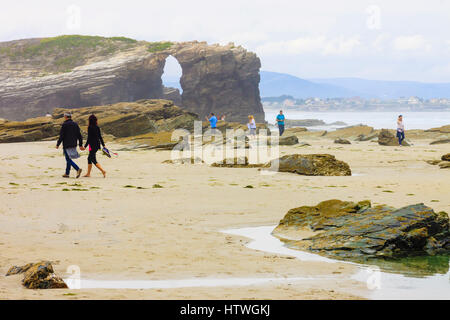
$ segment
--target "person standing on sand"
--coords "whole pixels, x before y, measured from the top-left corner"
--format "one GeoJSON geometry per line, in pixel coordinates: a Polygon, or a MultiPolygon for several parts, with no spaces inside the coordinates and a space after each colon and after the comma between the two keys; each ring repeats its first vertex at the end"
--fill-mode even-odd
{"type": "Polygon", "coordinates": [[[217,128],[217,124],[218,120],[214,113],[210,113],[209,117],[210,118],[206,117],[205,116],[206,120],[210,122],[211,131],[214,133],[216,128],[217,128]]]}
{"type": "Polygon", "coordinates": [[[397,122],[397,137],[399,142],[399,146],[402,146],[402,143],[405,138],[404,128],[403,119],[402,115],[399,115],[397,122]]]}
{"type": "Polygon", "coordinates": [[[86,140],[85,149],[89,144],[88,168],[88,173],[83,177],[90,177],[91,170],[93,164],[100,170],[106,179],[106,172],[97,161],[96,156],[97,151],[99,150],[101,145],[105,148],[105,144],[101,134],[101,131],[98,125],[98,119],[93,113],[89,118],[88,135],[87,142],[86,140]]]}
{"type": "Polygon", "coordinates": [[[279,136],[282,136],[283,132],[284,134],[285,126],[285,117],[282,110],[281,109],[279,115],[277,115],[276,119],[279,130],[279,136]]]}
{"type": "Polygon", "coordinates": [[[247,126],[250,132],[250,136],[256,136],[256,122],[253,115],[249,115],[248,117],[248,121],[247,126]]]}
{"type": "Polygon", "coordinates": [[[79,158],[79,155],[77,151],[77,141],[79,144],[80,150],[86,150],[83,146],[83,140],[80,129],[77,123],[72,120],[71,114],[67,112],[68,113],[64,113],[64,121],[61,128],[59,138],[57,142],[56,148],[57,150],[62,142],[63,146],[63,153],[65,157],[66,161],[66,170],[63,176],[65,178],[70,178],[70,172],[72,166],[77,172],[76,178],[80,177],[82,170],[76,164],[73,160],[79,158]]]}

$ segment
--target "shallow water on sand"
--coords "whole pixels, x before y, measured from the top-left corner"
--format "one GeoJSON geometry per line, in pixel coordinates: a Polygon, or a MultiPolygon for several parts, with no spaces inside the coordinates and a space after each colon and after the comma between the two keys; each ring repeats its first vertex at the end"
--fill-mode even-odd
{"type": "MultiPolygon", "coordinates": [[[[279,239],[270,234],[276,226],[263,226],[224,230],[222,232],[227,234],[241,236],[252,239],[246,246],[251,249],[271,253],[292,256],[302,261],[312,261],[328,263],[347,263],[358,267],[358,271],[349,278],[366,283],[369,290],[366,298],[373,299],[387,299],[391,300],[402,299],[435,299],[446,300],[450,299],[450,270],[445,274],[437,274],[420,278],[401,275],[401,274],[383,272],[375,267],[327,258],[316,254],[287,248],[279,239]]],[[[294,283],[319,280],[335,280],[337,276],[317,276],[311,277],[267,278],[203,278],[156,280],[121,280],[65,279],[70,289],[162,289],[196,287],[233,287],[259,285],[274,283],[294,283]]]]}
{"type": "Polygon", "coordinates": [[[253,240],[247,246],[248,248],[261,251],[286,255],[293,256],[303,261],[320,261],[328,263],[346,263],[354,265],[358,267],[359,271],[350,278],[367,284],[369,291],[367,298],[379,300],[384,299],[394,300],[399,299],[439,299],[446,300],[450,299],[450,270],[445,274],[435,274],[431,276],[417,277],[405,276],[401,274],[383,272],[375,267],[344,261],[331,259],[307,252],[287,248],[282,241],[270,234],[276,226],[266,226],[262,227],[256,227],[227,230],[223,231],[224,233],[247,237],[253,240]]]}

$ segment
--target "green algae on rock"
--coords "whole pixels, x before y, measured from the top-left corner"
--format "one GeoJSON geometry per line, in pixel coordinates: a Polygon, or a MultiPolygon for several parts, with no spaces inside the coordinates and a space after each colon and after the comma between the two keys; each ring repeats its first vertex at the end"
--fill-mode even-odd
{"type": "Polygon", "coordinates": [[[310,154],[306,155],[298,154],[294,154],[290,155],[287,155],[275,160],[273,160],[264,166],[267,168],[278,168],[278,172],[288,172],[311,176],[351,176],[351,170],[348,164],[335,158],[335,156],[328,154],[310,154]]]}
{"type": "Polygon", "coordinates": [[[435,213],[431,208],[421,204],[410,205],[399,209],[384,205],[372,207],[370,201],[362,201],[357,203],[337,200],[329,200],[320,203],[316,206],[307,206],[291,209],[280,222],[274,230],[273,235],[278,237],[290,247],[311,251],[323,255],[340,259],[347,259],[360,262],[380,258],[393,259],[420,256],[450,255],[450,239],[449,218],[446,212],[435,213]],[[306,228],[316,233],[312,236],[298,240],[292,240],[292,234],[306,228]]]}

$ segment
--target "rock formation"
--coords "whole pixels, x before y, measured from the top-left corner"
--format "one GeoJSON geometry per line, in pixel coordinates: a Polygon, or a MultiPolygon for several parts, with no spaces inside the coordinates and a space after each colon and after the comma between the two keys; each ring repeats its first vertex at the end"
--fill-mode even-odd
{"type": "Polygon", "coordinates": [[[57,276],[54,271],[51,262],[47,261],[43,261],[38,263],[31,263],[20,267],[16,266],[11,267],[5,276],[9,276],[24,273],[24,277],[22,281],[23,285],[27,288],[32,289],[49,289],[68,288],[67,284],[63,280],[63,279],[57,276]]]}
{"type": "Polygon", "coordinates": [[[349,140],[341,138],[336,138],[338,139],[334,140],[334,143],[337,144],[351,144],[351,142],[349,140]]]}
{"type": "MultiPolygon", "coordinates": [[[[298,137],[294,135],[289,135],[291,136],[285,136],[279,137],[278,143],[280,146],[283,145],[295,145],[299,143],[298,137]]],[[[270,140],[269,141],[270,143],[270,140]]]]}
{"type": "Polygon", "coordinates": [[[313,119],[287,119],[286,118],[285,123],[286,128],[299,127],[306,127],[317,126],[326,125],[326,124],[323,120],[313,119]]]}
{"type": "Polygon", "coordinates": [[[20,40],[0,43],[0,117],[12,120],[20,120],[52,113],[54,108],[75,108],[124,102],[132,102],[142,99],[171,97],[176,101],[177,93],[164,88],[161,78],[167,57],[171,55],[180,63],[183,72],[180,82],[183,92],[181,96],[182,107],[203,117],[211,112],[227,116],[227,120],[245,122],[249,114],[253,114],[258,122],[265,120],[259,93],[259,77],[260,61],[257,56],[241,47],[231,44],[224,46],[208,44],[204,42],[188,42],[174,43],[170,42],[152,43],[124,38],[110,38],[79,36],[62,36],[53,38],[20,40]]]}
{"type": "MultiPolygon", "coordinates": [[[[56,108],[51,116],[32,119],[22,122],[15,121],[0,123],[0,143],[11,142],[15,142],[36,141],[46,139],[55,139],[59,132],[63,118],[64,112],[70,111],[74,120],[80,125],[82,131],[87,132],[88,118],[93,112],[98,117],[101,128],[104,133],[118,138],[136,136],[150,133],[169,132],[177,128],[183,128],[189,130],[193,130],[194,122],[197,118],[196,114],[189,113],[174,105],[171,101],[165,100],[140,100],[140,101],[128,103],[121,103],[105,106],[88,107],[76,109],[66,109],[56,108]]],[[[170,140],[170,133],[168,137],[170,140]]]]}
{"type": "MultiPolygon", "coordinates": [[[[388,146],[399,146],[398,139],[395,135],[388,130],[386,129],[382,129],[379,134],[378,137],[378,141],[379,145],[388,146]]],[[[411,146],[405,141],[407,140],[403,140],[402,145],[405,146],[411,146]]]]}
{"type": "Polygon", "coordinates": [[[450,254],[450,239],[449,218],[446,212],[436,213],[430,208],[422,204],[416,204],[397,209],[384,205],[372,207],[370,201],[363,201],[358,203],[336,200],[329,200],[320,203],[316,206],[305,206],[289,210],[272,234],[286,242],[288,246],[307,250],[331,257],[361,261],[370,258],[398,258],[410,256],[450,254]],[[305,238],[294,240],[285,239],[295,239],[295,234],[303,229],[312,230],[316,235],[305,238]]]}
{"type": "Polygon", "coordinates": [[[337,160],[333,155],[327,154],[311,154],[307,155],[297,154],[293,154],[284,156],[265,165],[265,168],[278,168],[278,172],[287,172],[296,173],[301,175],[314,176],[351,176],[351,171],[349,165],[342,161],[337,160]]]}

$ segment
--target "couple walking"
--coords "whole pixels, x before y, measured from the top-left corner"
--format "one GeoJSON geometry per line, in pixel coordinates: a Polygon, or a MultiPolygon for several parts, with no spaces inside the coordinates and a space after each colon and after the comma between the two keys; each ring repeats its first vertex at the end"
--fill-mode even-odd
{"type": "Polygon", "coordinates": [[[56,147],[58,149],[62,142],[63,145],[63,153],[67,162],[65,174],[62,176],[65,178],[70,178],[70,171],[73,166],[77,173],[76,178],[80,177],[82,170],[73,160],[80,157],[77,151],[77,141],[79,144],[80,150],[85,150],[89,145],[88,168],[88,173],[83,177],[90,177],[93,163],[101,172],[105,178],[106,176],[106,172],[97,161],[96,156],[97,151],[100,149],[100,145],[105,146],[98,123],[98,121],[95,115],[91,115],[89,118],[88,137],[85,145],[83,147],[83,138],[81,134],[81,131],[77,123],[73,121],[70,113],[65,113],[64,116],[65,121],[62,125],[56,147]]]}

